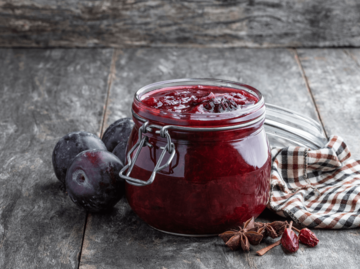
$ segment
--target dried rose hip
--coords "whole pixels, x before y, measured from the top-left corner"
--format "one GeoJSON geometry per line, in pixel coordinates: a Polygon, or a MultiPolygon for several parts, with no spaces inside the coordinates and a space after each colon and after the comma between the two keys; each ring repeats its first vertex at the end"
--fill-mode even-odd
{"type": "Polygon", "coordinates": [[[309,246],[310,247],[314,247],[318,244],[319,240],[313,232],[306,228],[305,228],[301,230],[299,234],[299,238],[300,242],[309,246]]]}
{"type": "Polygon", "coordinates": [[[283,234],[281,238],[281,244],[283,248],[286,252],[293,253],[297,251],[299,247],[299,240],[297,236],[293,230],[292,229],[292,221],[291,221],[289,226],[290,227],[285,229],[283,234]]]}

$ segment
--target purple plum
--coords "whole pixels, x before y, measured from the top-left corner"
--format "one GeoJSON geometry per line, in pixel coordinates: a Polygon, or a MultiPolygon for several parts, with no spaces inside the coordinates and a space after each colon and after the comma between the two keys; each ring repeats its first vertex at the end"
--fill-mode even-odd
{"type": "Polygon", "coordinates": [[[93,149],[106,150],[106,147],[100,138],[95,135],[91,133],[81,131],[77,132],[70,133],[61,138],[57,143],[53,151],[52,158],[52,162],[54,170],[56,176],[60,182],[65,183],[66,172],[68,168],[72,163],[76,155],[86,150],[93,149]]]}
{"type": "Polygon", "coordinates": [[[106,130],[103,135],[102,140],[104,143],[109,152],[113,152],[114,148],[121,142],[127,141],[126,142],[127,144],[127,142],[131,132],[134,125],[134,124],[131,118],[123,118],[116,121],[109,126],[106,130]]]}
{"type": "Polygon", "coordinates": [[[128,140],[122,140],[124,141],[120,141],[113,151],[112,153],[118,157],[123,163],[124,165],[126,162],[126,150],[128,142],[128,140]]]}
{"type": "Polygon", "coordinates": [[[102,212],[110,209],[125,195],[125,183],[123,179],[119,177],[119,173],[123,166],[122,162],[114,155],[108,151],[98,150],[87,150],[77,155],[67,172],[66,179],[66,188],[69,196],[74,203],[90,212],[102,212]]]}

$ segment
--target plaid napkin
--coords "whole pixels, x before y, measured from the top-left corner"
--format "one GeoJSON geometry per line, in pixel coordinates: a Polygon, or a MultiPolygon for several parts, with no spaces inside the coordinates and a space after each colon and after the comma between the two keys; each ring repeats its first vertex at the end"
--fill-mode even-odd
{"type": "Polygon", "coordinates": [[[278,215],[291,218],[295,222],[307,227],[316,228],[326,228],[330,229],[353,228],[360,226],[360,160],[355,160],[350,158],[351,154],[347,146],[341,138],[337,136],[333,136],[323,149],[315,150],[300,147],[273,148],[272,152],[271,195],[268,207],[277,213],[278,215]]]}

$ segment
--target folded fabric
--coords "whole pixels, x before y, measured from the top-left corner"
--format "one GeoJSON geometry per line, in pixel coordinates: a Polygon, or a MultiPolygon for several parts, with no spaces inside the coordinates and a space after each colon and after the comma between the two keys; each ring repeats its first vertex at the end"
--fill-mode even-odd
{"type": "Polygon", "coordinates": [[[360,227],[360,160],[355,160],[351,158],[350,152],[347,146],[341,138],[333,135],[323,149],[313,150],[301,147],[275,148],[272,149],[271,193],[268,207],[279,215],[290,218],[295,222],[304,226],[314,228],[325,228],[330,229],[353,228],[360,227]]]}

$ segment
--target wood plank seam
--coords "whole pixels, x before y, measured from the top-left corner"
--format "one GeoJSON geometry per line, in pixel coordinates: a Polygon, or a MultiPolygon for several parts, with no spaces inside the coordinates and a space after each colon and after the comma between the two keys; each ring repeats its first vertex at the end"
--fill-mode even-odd
{"type": "Polygon", "coordinates": [[[107,116],[107,111],[109,100],[109,96],[113,81],[116,75],[116,63],[118,52],[119,51],[114,49],[113,52],[111,64],[110,68],[110,72],[108,77],[107,86],[107,92],[105,100],[105,104],[103,112],[102,122],[101,123],[99,132],[99,136],[102,137],[104,131],[104,127],[106,122],[107,116]]]}
{"type": "Polygon", "coordinates": [[[295,59],[299,67],[307,89],[310,95],[311,99],[316,111],[317,116],[319,120],[323,130],[327,138],[329,138],[329,137],[326,131],[321,115],[317,105],[313,94],[306,75],[302,65],[296,48],[294,48],[290,50],[293,50],[295,59]]]}
{"type": "MultiPolygon", "coordinates": [[[[99,137],[101,138],[103,134],[106,120],[107,111],[109,99],[110,90],[113,83],[113,81],[115,77],[116,68],[117,52],[116,50],[113,50],[109,74],[108,77],[106,89],[106,94],[104,107],[103,111],[102,120],[100,124],[99,132],[99,137]]],[[[79,254],[78,259],[78,264],[77,269],[81,268],[80,267],[82,254],[83,252],[83,248],[85,237],[88,221],[89,217],[89,213],[86,213],[85,222],[83,232],[82,240],[79,254]]]]}
{"type": "Polygon", "coordinates": [[[90,214],[86,213],[85,221],[84,226],[82,238],[80,249],[80,251],[78,257],[78,262],[77,269],[79,269],[81,260],[83,246],[85,235],[87,225],[88,221],[88,215],[90,214]]]}

